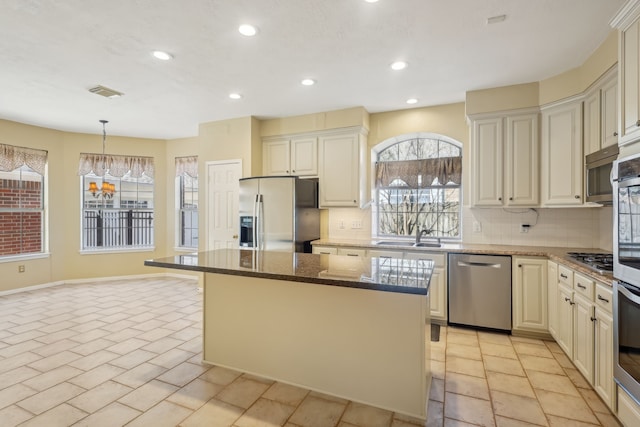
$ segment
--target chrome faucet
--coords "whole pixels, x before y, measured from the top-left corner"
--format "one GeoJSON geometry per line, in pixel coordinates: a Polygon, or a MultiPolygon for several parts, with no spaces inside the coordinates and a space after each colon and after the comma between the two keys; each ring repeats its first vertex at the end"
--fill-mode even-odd
{"type": "Polygon", "coordinates": [[[420,242],[422,236],[424,235],[428,235],[432,233],[432,230],[428,229],[423,229],[421,230],[419,226],[416,226],[416,240],[415,244],[418,245],[420,242]]]}

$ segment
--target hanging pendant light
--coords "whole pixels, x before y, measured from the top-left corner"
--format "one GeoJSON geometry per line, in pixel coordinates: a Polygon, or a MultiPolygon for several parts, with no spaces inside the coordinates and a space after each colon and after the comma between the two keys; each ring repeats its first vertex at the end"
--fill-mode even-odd
{"type": "MultiPolygon", "coordinates": [[[[105,199],[111,199],[114,195],[116,191],[115,188],[115,184],[107,182],[104,178],[100,189],[98,189],[96,182],[90,182],[88,190],[95,198],[102,197],[105,199]]],[[[108,121],[106,120],[99,120],[103,127],[102,152],[103,161],[104,161],[106,141],[106,130],[105,126],[108,121]]],[[[104,164],[103,167],[104,170],[104,164]]]]}

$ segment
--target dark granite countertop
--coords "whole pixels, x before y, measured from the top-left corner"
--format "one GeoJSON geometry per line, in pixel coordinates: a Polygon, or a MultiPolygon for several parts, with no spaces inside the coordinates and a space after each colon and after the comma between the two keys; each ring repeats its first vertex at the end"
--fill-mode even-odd
{"type": "Polygon", "coordinates": [[[359,288],[379,291],[427,295],[434,263],[427,260],[414,260],[398,258],[356,257],[333,255],[229,249],[218,250],[181,255],[144,261],[144,265],[159,267],[203,272],[266,278],[316,284],[359,288]]]}

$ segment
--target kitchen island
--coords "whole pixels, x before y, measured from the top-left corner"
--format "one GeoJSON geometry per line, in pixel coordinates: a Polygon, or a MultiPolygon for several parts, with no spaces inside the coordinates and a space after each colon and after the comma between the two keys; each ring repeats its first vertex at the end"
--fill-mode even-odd
{"type": "Polygon", "coordinates": [[[429,350],[430,332],[428,304],[429,283],[433,267],[432,261],[388,258],[375,258],[227,249],[145,261],[144,265],[204,272],[204,303],[203,358],[205,362],[230,368],[415,417],[425,419],[427,398],[431,380],[429,350]]]}

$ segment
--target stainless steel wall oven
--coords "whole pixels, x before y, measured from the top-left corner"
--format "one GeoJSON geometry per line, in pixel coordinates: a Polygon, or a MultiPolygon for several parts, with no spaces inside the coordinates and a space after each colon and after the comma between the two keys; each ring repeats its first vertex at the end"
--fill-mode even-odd
{"type": "Polygon", "coordinates": [[[640,404],[640,154],[620,159],[615,162],[612,171],[614,218],[614,276],[617,280],[614,285],[613,307],[614,311],[614,380],[623,388],[640,404]]]}

